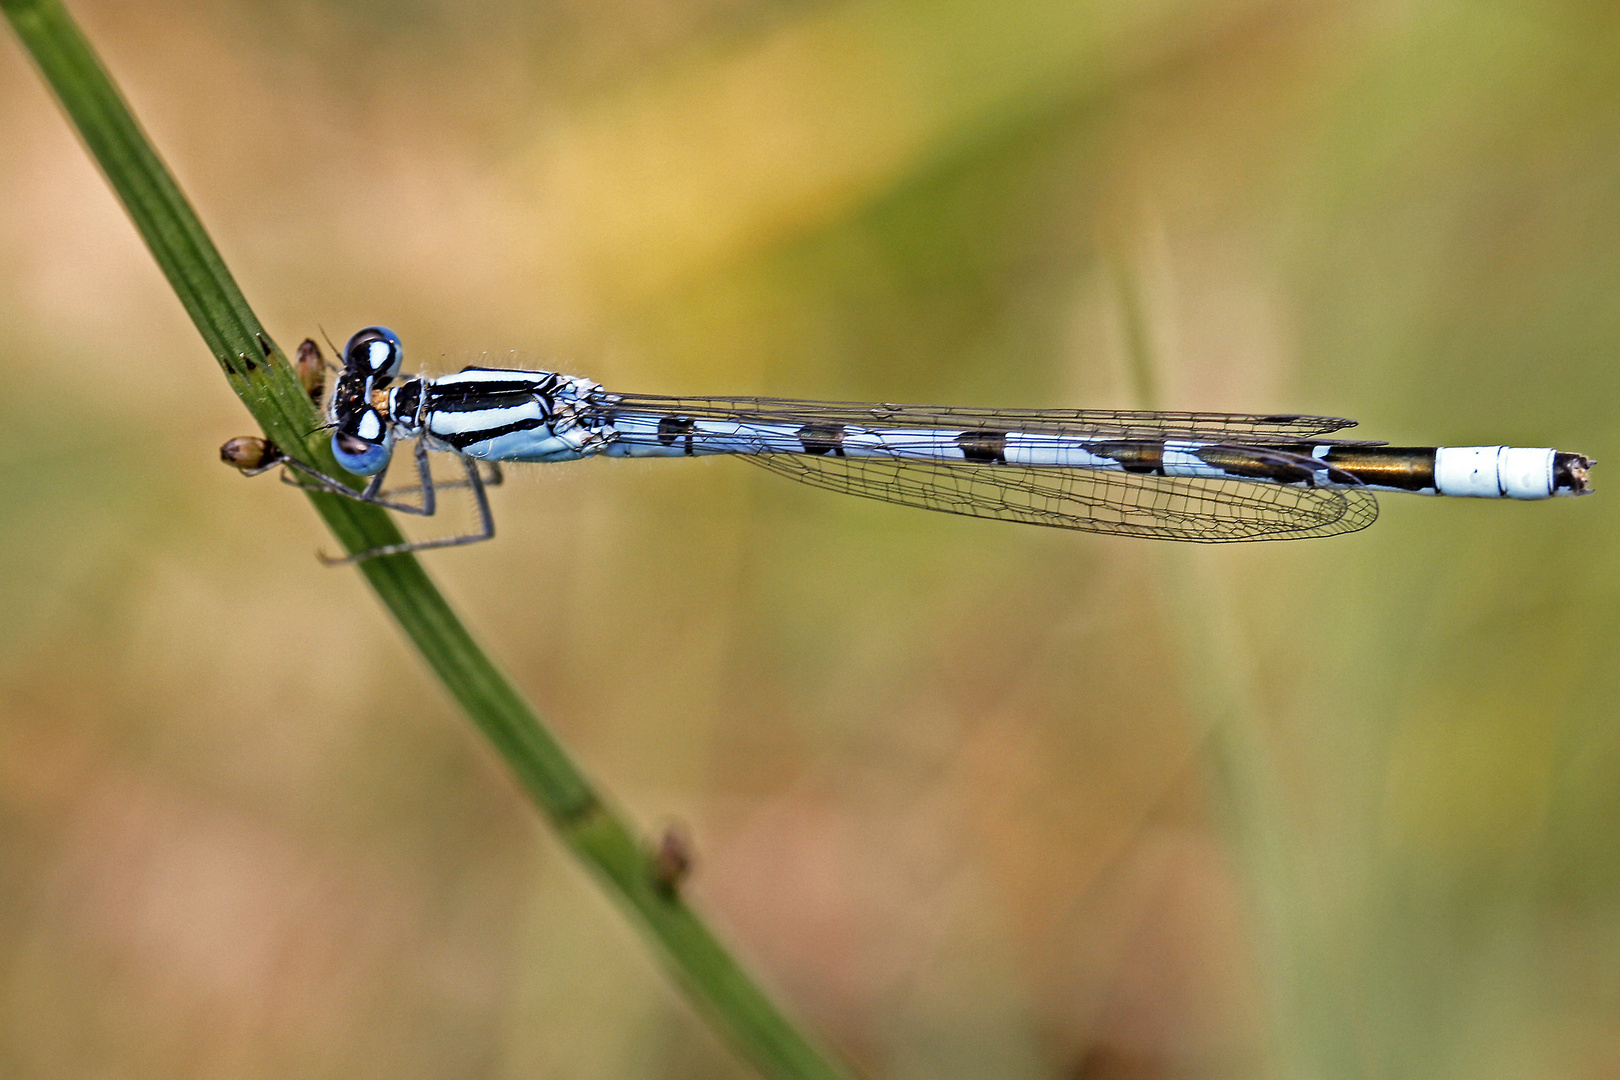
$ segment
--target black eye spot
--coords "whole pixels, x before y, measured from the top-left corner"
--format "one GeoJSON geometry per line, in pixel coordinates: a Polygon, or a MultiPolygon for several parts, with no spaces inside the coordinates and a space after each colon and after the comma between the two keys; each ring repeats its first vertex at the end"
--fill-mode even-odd
{"type": "Polygon", "coordinates": [[[338,444],[346,453],[354,455],[361,455],[371,448],[371,444],[357,436],[347,432],[339,432],[334,436],[338,444]]]}
{"type": "Polygon", "coordinates": [[[364,329],[352,336],[344,349],[345,369],[388,380],[397,374],[400,368],[402,356],[402,346],[396,334],[387,328],[378,326],[364,329]]]}

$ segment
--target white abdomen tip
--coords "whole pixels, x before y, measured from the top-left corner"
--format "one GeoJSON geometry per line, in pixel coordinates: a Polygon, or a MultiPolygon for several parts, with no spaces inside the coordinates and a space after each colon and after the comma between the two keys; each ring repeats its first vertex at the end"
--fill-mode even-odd
{"type": "Polygon", "coordinates": [[[1440,447],[1435,453],[1435,488],[1443,495],[1493,498],[1538,499],[1551,497],[1554,490],[1554,450],[1550,448],[1489,447],[1440,447]]]}
{"type": "Polygon", "coordinates": [[[1541,499],[1551,497],[1555,490],[1554,468],[1555,450],[1551,448],[1529,448],[1505,447],[1498,458],[1502,492],[1506,497],[1518,499],[1541,499]]]}

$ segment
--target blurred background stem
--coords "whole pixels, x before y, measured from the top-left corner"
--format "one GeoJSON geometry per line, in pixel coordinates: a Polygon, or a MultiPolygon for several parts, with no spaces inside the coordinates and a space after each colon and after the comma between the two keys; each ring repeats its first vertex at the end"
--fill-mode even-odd
{"type": "MultiPolygon", "coordinates": [[[[1268,741],[1254,684],[1256,663],[1230,584],[1200,545],[1158,545],[1159,594],[1190,719],[1205,750],[1221,813],[1242,872],[1255,952],[1269,978],[1261,993],[1278,1076],[1349,1079],[1362,1075],[1345,1012],[1314,942],[1301,863],[1301,838],[1272,745],[1268,741]]],[[[1104,259],[1123,330],[1125,377],[1134,409],[1164,409],[1159,393],[1168,357],[1162,328],[1169,323],[1168,302],[1151,288],[1150,275],[1160,267],[1149,244],[1160,237],[1149,213],[1132,214],[1134,228],[1105,238],[1104,259]]]]}
{"type": "MultiPolygon", "coordinates": [[[[530,707],[473,640],[413,555],[371,559],[359,565],[369,583],[451,694],[484,733],[525,789],[570,846],[655,939],[672,973],[705,1015],[766,1072],[777,1077],[830,1078],[850,1075],[796,1030],[667,881],[657,880],[647,854],[628,824],[605,803],[530,707]]],[[[194,213],[84,36],[63,6],[54,0],[3,0],[5,13],[120,199],[159,265],[242,400],[271,440],[335,474],[319,436],[320,421],[281,351],[266,334],[194,213]]],[[[350,552],[397,541],[398,534],[384,512],[373,506],[310,492],[316,508],[350,552]]]]}

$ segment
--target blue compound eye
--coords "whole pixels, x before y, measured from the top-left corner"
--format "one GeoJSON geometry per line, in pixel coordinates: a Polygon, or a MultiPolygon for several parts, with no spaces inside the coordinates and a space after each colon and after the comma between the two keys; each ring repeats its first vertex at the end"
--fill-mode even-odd
{"type": "Polygon", "coordinates": [[[344,470],[359,476],[370,476],[381,472],[389,462],[390,446],[388,440],[374,442],[346,432],[337,432],[332,437],[331,446],[334,457],[344,470]]]}
{"type": "Polygon", "coordinates": [[[397,335],[387,327],[373,326],[362,330],[353,335],[345,347],[344,362],[346,370],[361,372],[377,379],[379,385],[398,375],[402,362],[402,345],[397,335]]]}

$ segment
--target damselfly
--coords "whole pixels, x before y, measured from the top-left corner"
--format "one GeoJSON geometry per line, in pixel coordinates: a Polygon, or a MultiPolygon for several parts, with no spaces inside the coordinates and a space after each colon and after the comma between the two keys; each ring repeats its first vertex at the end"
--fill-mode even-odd
{"type": "MultiPolygon", "coordinates": [[[[260,440],[232,440],[221,455],[249,473],[284,464],[323,490],[407,513],[432,516],[437,501],[427,453],[437,449],[457,456],[475,501],[482,527],[469,534],[375,548],[336,562],[472,543],[495,535],[486,487],[500,481],[499,462],[561,462],[593,457],[668,457],[731,454],[812,486],[926,509],[1093,532],[1199,542],[1290,539],[1349,533],[1369,526],[1378,515],[1374,491],[1521,499],[1587,494],[1591,459],[1551,449],[1494,446],[1410,448],[1324,437],[1354,426],[1354,421],[1321,416],[1079,410],[983,409],[742,397],[690,398],[614,393],[587,379],[544,371],[471,367],[451,376],[401,379],[402,343],[390,329],[371,326],[350,338],[327,410],[333,453],[342,470],[369,481],[362,490],[284,455],[260,440]],[[382,486],[396,440],[413,440],[419,487],[388,493],[382,486]]],[[[300,372],[311,386],[309,356],[300,349],[300,372]]]]}

